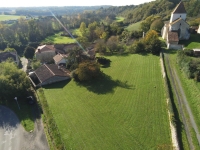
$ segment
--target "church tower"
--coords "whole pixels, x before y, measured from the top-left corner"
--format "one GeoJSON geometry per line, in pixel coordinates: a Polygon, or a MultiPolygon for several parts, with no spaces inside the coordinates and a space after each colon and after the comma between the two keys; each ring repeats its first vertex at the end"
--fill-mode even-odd
{"type": "Polygon", "coordinates": [[[170,23],[171,23],[176,20],[180,18],[183,18],[181,19],[186,20],[186,12],[183,2],[181,1],[176,7],[172,13],[171,14],[170,23]]]}

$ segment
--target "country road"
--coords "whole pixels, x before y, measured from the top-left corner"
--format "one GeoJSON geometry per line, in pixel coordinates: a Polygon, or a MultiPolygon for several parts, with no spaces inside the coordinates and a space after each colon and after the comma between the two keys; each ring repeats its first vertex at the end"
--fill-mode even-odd
{"type": "Polygon", "coordinates": [[[40,118],[35,119],[35,125],[34,130],[32,133],[26,132],[20,123],[19,119],[17,117],[13,111],[6,107],[0,105],[0,150],[49,150],[49,149],[45,134],[44,133],[42,122],[40,118]]]}
{"type": "Polygon", "coordinates": [[[194,148],[194,144],[193,146],[191,134],[189,128],[189,124],[191,125],[194,130],[196,134],[197,139],[200,146],[200,135],[193,115],[189,105],[183,89],[179,78],[177,75],[176,71],[172,66],[169,59],[168,54],[164,53],[164,55],[167,65],[170,76],[172,82],[172,86],[174,90],[175,94],[176,97],[178,101],[179,111],[180,115],[181,115],[184,126],[184,127],[189,144],[191,150],[195,149],[194,148]],[[186,108],[187,113],[190,119],[189,120],[190,123],[188,123],[184,112],[184,108],[186,108]]]}

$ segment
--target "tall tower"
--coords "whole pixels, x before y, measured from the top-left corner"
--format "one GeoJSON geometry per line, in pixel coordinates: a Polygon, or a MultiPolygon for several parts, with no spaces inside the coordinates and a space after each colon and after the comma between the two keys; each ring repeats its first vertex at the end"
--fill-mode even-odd
{"type": "Polygon", "coordinates": [[[173,21],[178,19],[181,18],[184,20],[186,20],[186,12],[183,2],[181,1],[176,7],[172,13],[171,14],[170,23],[174,22],[173,21]]]}

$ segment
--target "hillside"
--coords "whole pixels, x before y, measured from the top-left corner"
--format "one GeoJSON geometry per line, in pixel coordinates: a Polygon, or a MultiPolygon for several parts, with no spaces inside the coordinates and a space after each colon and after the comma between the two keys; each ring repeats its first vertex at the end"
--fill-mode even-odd
{"type": "MultiPolygon", "coordinates": [[[[104,12],[109,13],[109,12],[114,14],[118,16],[121,16],[125,18],[124,23],[134,23],[143,20],[149,16],[154,15],[158,15],[162,17],[164,21],[165,20],[168,20],[170,16],[171,12],[176,6],[180,1],[181,0],[157,0],[155,1],[154,1],[135,6],[135,5],[126,6],[116,7],[110,7],[106,9],[103,10],[104,12]]],[[[192,0],[188,1],[184,1],[184,4],[189,17],[196,17],[200,16],[200,1],[196,0],[192,0]]]]}

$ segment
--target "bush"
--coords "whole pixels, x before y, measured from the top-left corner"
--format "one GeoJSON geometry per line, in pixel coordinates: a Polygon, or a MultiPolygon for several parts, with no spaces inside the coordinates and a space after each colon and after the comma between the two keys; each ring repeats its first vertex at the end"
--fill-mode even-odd
{"type": "Polygon", "coordinates": [[[109,65],[111,61],[108,59],[104,57],[95,57],[97,58],[97,62],[102,65],[109,65]]]}

